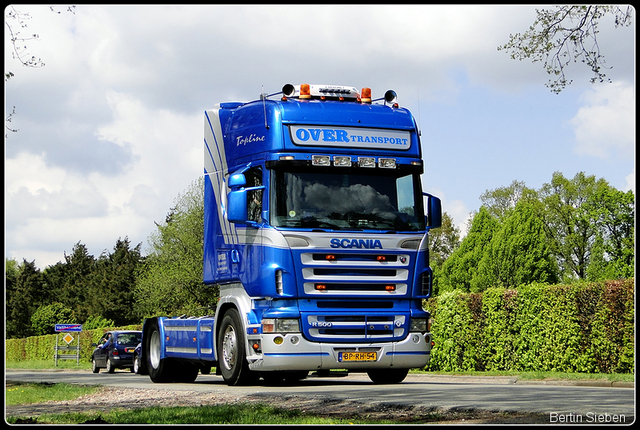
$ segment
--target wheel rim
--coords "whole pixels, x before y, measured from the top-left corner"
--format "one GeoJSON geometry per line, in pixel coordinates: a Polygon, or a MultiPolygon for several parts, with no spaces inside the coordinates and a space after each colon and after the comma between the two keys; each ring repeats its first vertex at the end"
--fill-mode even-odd
{"type": "Polygon", "coordinates": [[[225,367],[229,370],[233,369],[235,365],[237,356],[237,340],[236,333],[233,327],[229,326],[225,330],[222,342],[222,353],[223,363],[225,367]]]}
{"type": "Polygon", "coordinates": [[[159,368],[160,360],[160,337],[158,332],[154,331],[151,336],[149,347],[149,357],[151,366],[155,369],[159,368]]]}

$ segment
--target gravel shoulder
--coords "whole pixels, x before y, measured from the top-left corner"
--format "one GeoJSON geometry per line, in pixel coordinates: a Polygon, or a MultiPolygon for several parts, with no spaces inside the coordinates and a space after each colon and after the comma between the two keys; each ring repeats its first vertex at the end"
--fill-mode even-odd
{"type": "MultiPolygon", "coordinates": [[[[193,391],[181,391],[123,388],[103,387],[99,392],[68,401],[50,401],[36,404],[9,406],[5,406],[5,417],[21,417],[19,423],[37,423],[38,415],[78,412],[106,412],[113,409],[131,409],[152,407],[191,406],[254,403],[267,404],[287,409],[296,409],[309,414],[332,418],[354,419],[358,418],[385,419],[401,424],[433,423],[438,424],[507,424],[511,423],[532,424],[548,423],[548,414],[494,412],[481,410],[443,409],[433,409],[393,404],[381,404],[371,405],[351,400],[343,400],[328,398],[310,398],[299,396],[248,395],[242,396],[223,393],[205,393],[193,391]]],[[[98,421],[103,424],[107,422],[98,421]]]]}

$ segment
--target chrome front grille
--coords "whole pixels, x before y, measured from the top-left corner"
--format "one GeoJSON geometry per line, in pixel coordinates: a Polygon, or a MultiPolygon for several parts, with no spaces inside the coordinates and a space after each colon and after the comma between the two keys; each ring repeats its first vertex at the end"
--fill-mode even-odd
{"type": "Polygon", "coordinates": [[[374,314],[365,315],[352,314],[348,315],[340,314],[308,314],[303,317],[303,330],[306,337],[311,340],[316,341],[343,342],[366,341],[378,342],[399,340],[405,338],[408,328],[408,316],[404,315],[374,314]]]}

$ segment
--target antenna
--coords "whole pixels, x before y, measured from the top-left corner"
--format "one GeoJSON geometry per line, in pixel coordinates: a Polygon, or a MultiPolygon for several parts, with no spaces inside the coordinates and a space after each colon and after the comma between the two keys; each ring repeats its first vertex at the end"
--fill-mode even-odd
{"type": "Polygon", "coordinates": [[[264,115],[265,127],[267,129],[269,129],[268,123],[267,123],[266,104],[266,100],[265,102],[266,97],[264,97],[264,87],[262,84],[261,100],[262,98],[264,115]]]}
{"type": "Polygon", "coordinates": [[[421,115],[420,104],[421,106],[420,99],[420,87],[418,83],[417,87],[418,103],[418,119],[417,123],[418,129],[418,136],[421,136],[421,125],[420,127],[421,121],[421,115]]]}

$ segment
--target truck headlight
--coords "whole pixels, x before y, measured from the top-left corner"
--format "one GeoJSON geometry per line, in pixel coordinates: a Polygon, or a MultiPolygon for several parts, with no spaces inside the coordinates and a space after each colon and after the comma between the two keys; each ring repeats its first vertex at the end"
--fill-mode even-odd
{"type": "Polygon", "coordinates": [[[262,320],[262,333],[300,333],[299,323],[299,319],[288,319],[290,318],[276,319],[267,318],[262,320]]]}
{"type": "Polygon", "coordinates": [[[429,326],[428,319],[426,318],[411,318],[410,323],[410,332],[421,332],[423,333],[428,332],[429,326]]]}

